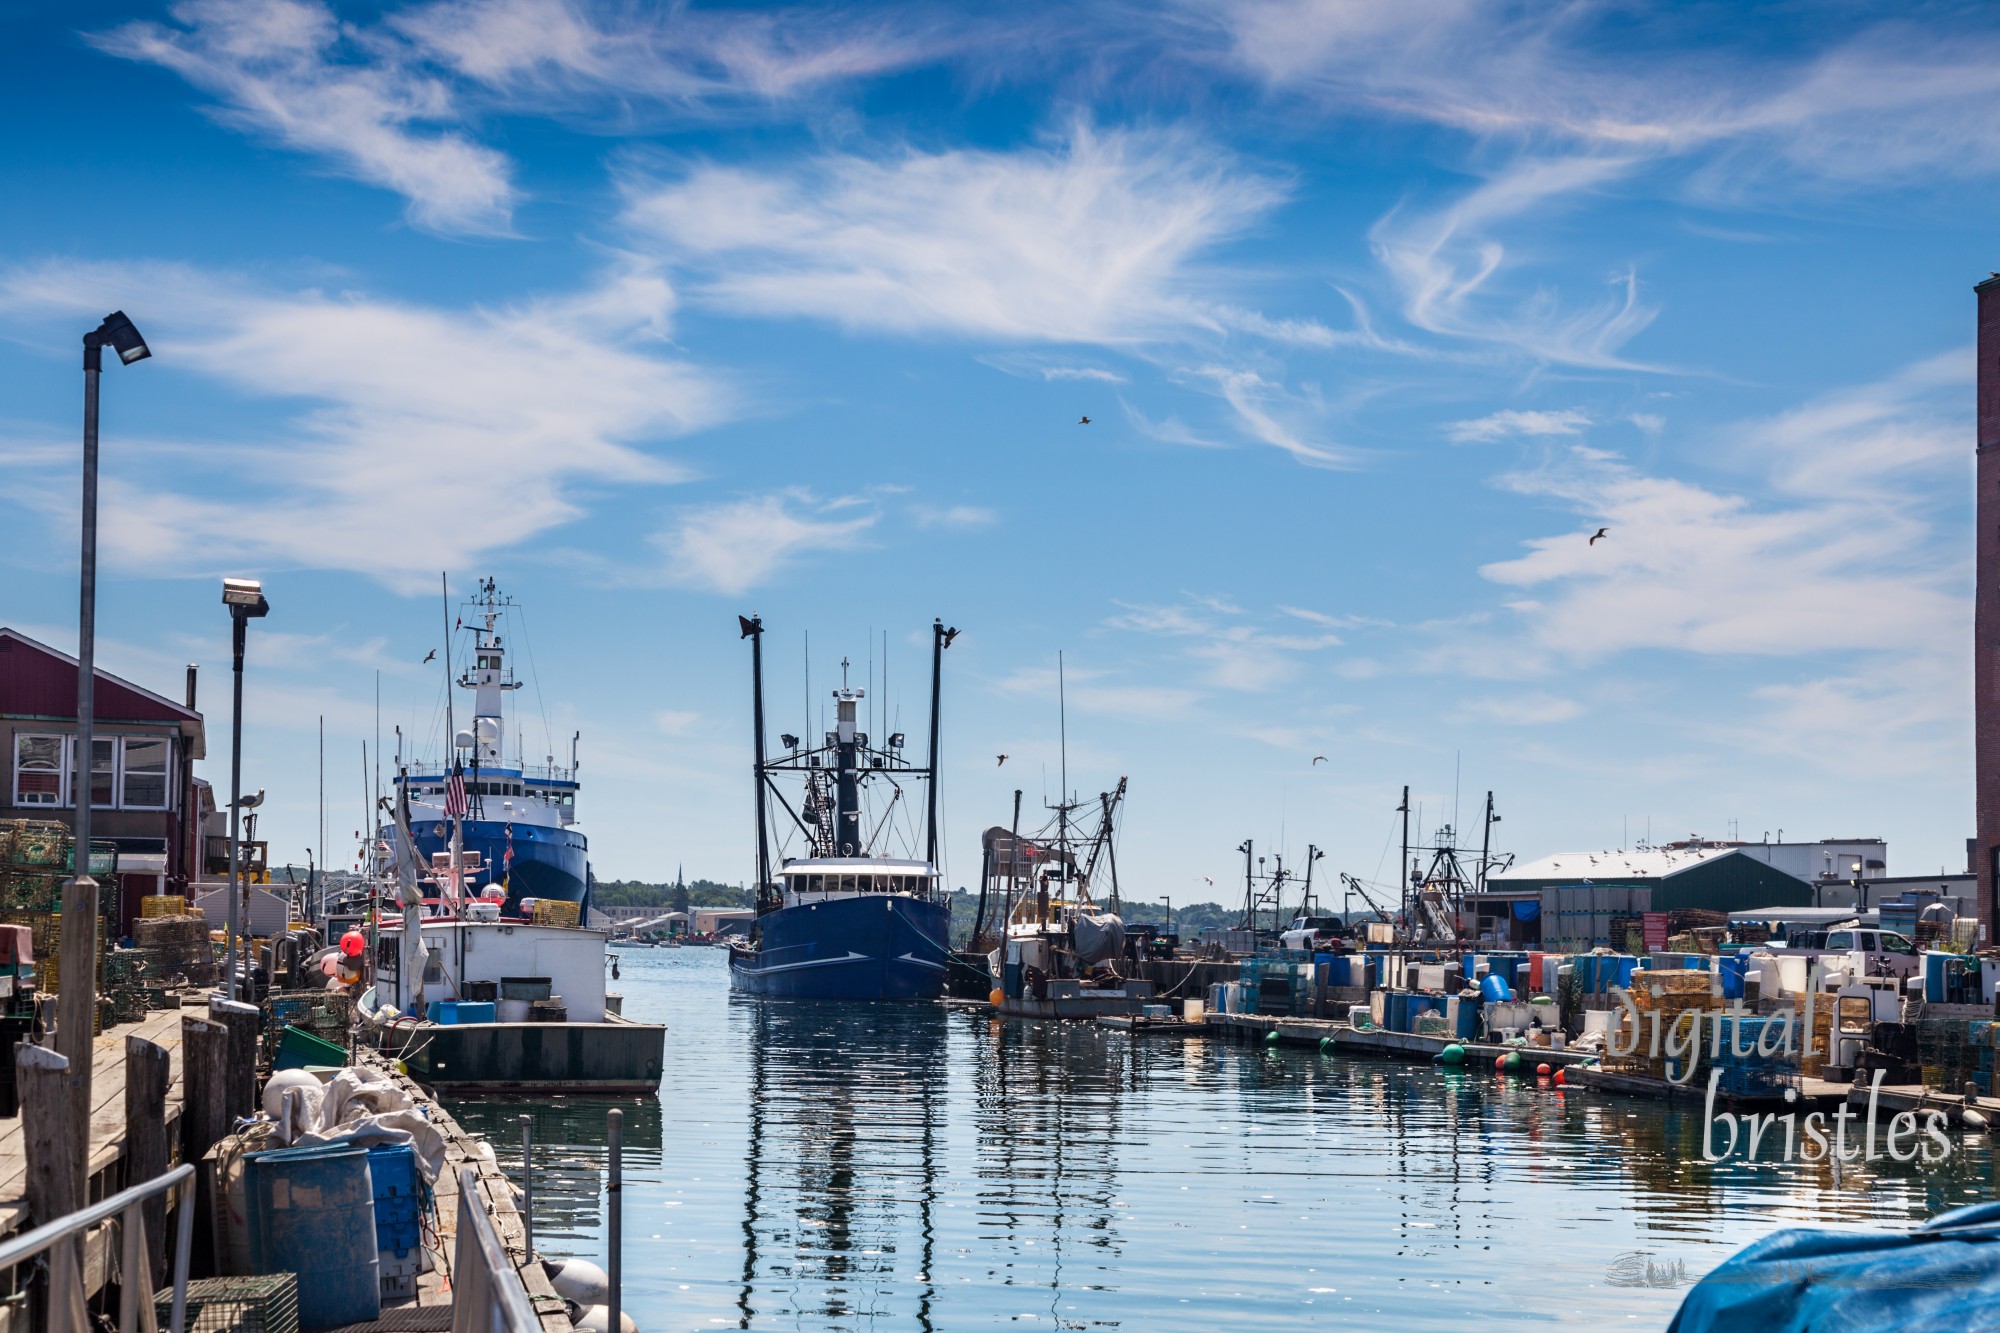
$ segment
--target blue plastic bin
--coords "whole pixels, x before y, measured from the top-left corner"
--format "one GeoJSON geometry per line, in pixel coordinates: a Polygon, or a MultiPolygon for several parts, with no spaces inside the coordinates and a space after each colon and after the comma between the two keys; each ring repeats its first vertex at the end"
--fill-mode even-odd
{"type": "Polygon", "coordinates": [[[456,1005],[455,1023],[468,1024],[491,1023],[495,1021],[496,1007],[495,1002],[459,1000],[456,1005]]]}
{"type": "Polygon", "coordinates": [[[374,1320],[380,1313],[378,1249],[368,1150],[348,1142],[262,1152],[245,1157],[245,1194],[252,1272],[262,1275],[291,1272],[297,1275],[298,1316],[302,1326],[315,1327],[374,1320]]]}
{"type": "Polygon", "coordinates": [[[420,1243],[422,1194],[413,1146],[403,1145],[376,1145],[369,1149],[369,1167],[374,1205],[377,1249],[397,1257],[407,1254],[420,1243]]]}

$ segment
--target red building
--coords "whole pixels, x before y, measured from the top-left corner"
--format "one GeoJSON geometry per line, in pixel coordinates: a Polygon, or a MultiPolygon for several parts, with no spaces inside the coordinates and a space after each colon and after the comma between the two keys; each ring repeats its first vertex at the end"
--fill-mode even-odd
{"type": "Polygon", "coordinates": [[[1982,942],[1995,943],[1996,901],[1996,870],[2000,870],[2000,274],[1977,285],[1976,464],[1976,584],[1974,662],[1976,837],[1974,864],[1982,942]]]}
{"type": "MultiPolygon", "coordinates": [[[[117,846],[126,931],[144,894],[186,894],[189,880],[202,878],[202,805],[208,793],[193,775],[193,761],[205,757],[204,720],[194,707],[195,673],[189,668],[183,704],[99,670],[96,675],[92,773],[93,841],[117,846]]],[[[77,659],[10,629],[0,626],[0,751],[7,771],[0,793],[0,819],[28,818],[72,821],[81,770],[76,740],[77,659]]]]}

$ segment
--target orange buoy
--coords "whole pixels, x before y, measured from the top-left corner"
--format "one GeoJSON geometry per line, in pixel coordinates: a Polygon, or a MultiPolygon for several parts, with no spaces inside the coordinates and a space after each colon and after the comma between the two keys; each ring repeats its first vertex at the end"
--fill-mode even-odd
{"type": "Polygon", "coordinates": [[[989,993],[989,1004],[995,1007],[1002,1005],[1004,997],[1003,991],[996,988],[989,993]]]}
{"type": "Polygon", "coordinates": [[[1564,1071],[1558,1068],[1553,1075],[1553,1082],[1557,1087],[1566,1086],[1566,1080],[1564,1071]]]}
{"type": "Polygon", "coordinates": [[[1496,1056],[1494,1064],[1496,1071],[1504,1070],[1506,1066],[1507,1054],[1503,1054],[1496,1056]]]}
{"type": "Polygon", "coordinates": [[[1537,1066],[1537,1074],[1541,1077],[1548,1077],[1551,1073],[1551,1066],[1546,1063],[1542,1063],[1537,1066]]]}
{"type": "Polygon", "coordinates": [[[343,934],[340,940],[340,949],[342,954],[348,957],[358,957],[365,951],[366,943],[365,936],[357,930],[350,930],[343,934]]]}

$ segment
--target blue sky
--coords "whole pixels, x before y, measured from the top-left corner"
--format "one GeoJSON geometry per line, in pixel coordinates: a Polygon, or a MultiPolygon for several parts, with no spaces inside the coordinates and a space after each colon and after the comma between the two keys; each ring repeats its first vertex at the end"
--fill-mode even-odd
{"type": "Polygon", "coordinates": [[[245,761],[281,859],[314,839],[317,719],[326,718],[333,857],[350,858],[379,671],[385,728],[436,734],[439,570],[462,589],[489,573],[524,603],[541,692],[519,695],[531,753],[583,731],[584,811],[599,875],[749,874],[747,658],[734,616],[765,616],[777,730],[799,722],[809,632],[816,694],[889,634],[891,712],[920,732],[926,627],[935,614],[965,631],[948,656],[945,806],[951,879],[976,882],[978,829],[1057,792],[1056,654],[1065,655],[1071,786],[1087,794],[1132,777],[1121,862],[1130,893],[1222,896],[1244,837],[1372,879],[1392,875],[1393,806],[1407,781],[1428,829],[1496,789],[1504,845],[1526,857],[1642,836],[1886,836],[1896,873],[1960,867],[1970,822],[1971,290],[1989,269],[2000,142],[2000,27],[1980,5],[1521,5],[1420,2],[746,8],[512,0],[363,5],[196,0],[170,5],[13,4],[1,20],[0,289],[0,620],[73,647],[78,336],[114,306],[134,316],[156,359],[105,374],[103,661],[168,693],[200,661],[218,756],[226,753],[224,573],[263,576],[275,607],[253,645],[245,761]]]}

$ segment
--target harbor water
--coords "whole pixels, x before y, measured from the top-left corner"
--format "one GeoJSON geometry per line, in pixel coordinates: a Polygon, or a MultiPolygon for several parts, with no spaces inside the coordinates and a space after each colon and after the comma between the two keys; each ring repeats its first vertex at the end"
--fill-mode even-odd
{"type": "MultiPolygon", "coordinates": [[[[1688,1284],[1748,1242],[1787,1224],[1889,1229],[1995,1195],[1994,1156],[1981,1141],[1934,1165],[1702,1162],[1702,1108],[1556,1090],[1478,1069],[1450,1070],[1205,1039],[1131,1038],[1089,1024],[1027,1023],[922,1003],[851,1006],[732,995],[719,949],[625,950],[619,985],[629,1017],[668,1024],[666,1075],[657,1103],[625,1103],[624,1304],[644,1333],[704,1329],[1249,1329],[1391,1321],[1400,1333],[1486,1325],[1663,1328],[1688,1284]]],[[[603,1260],[605,1101],[452,1102],[465,1127],[488,1133],[508,1170],[520,1170],[520,1115],[535,1119],[535,1231],[541,1251],[603,1260]]]]}

